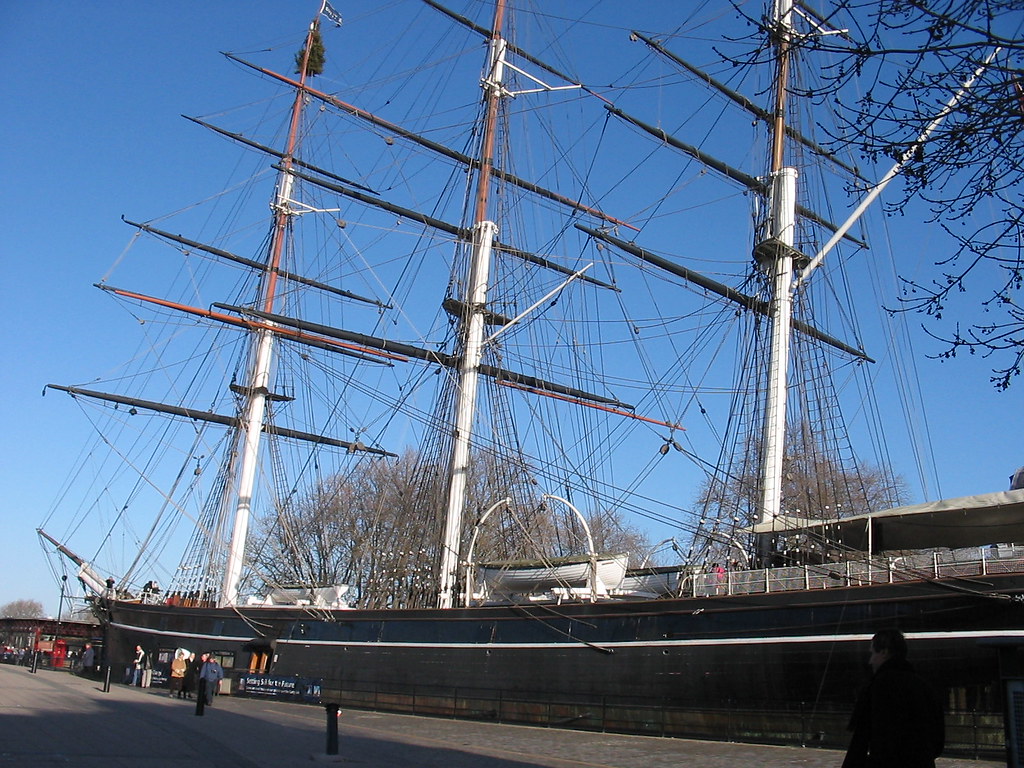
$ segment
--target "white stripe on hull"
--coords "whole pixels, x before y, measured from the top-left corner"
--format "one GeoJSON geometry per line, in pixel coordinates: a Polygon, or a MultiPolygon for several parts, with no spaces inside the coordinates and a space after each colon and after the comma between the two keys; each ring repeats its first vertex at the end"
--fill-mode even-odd
{"type": "MultiPolygon", "coordinates": [[[[871,640],[872,632],[846,634],[781,636],[777,637],[715,638],[678,639],[653,641],[625,641],[603,642],[596,640],[583,640],[552,643],[433,643],[366,641],[329,641],[276,638],[276,644],[318,647],[442,648],[498,650],[503,649],[562,649],[573,648],[588,649],[593,646],[604,648],[636,648],[641,647],[668,648],[734,645],[778,645],[849,642],[865,642],[871,640]]],[[[982,639],[1001,640],[1007,639],[1024,640],[1024,629],[1018,630],[984,631],[906,632],[908,640],[978,640],[982,639]]],[[[255,639],[253,635],[239,636],[212,635],[143,628],[112,622],[111,627],[157,636],[200,639],[208,641],[247,643],[255,639]]]]}

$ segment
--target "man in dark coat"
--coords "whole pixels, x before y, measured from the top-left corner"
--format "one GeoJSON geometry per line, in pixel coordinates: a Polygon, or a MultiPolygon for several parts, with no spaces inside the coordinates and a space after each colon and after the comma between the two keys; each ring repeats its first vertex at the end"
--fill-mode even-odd
{"type": "Polygon", "coordinates": [[[907,660],[907,643],[899,630],[882,630],[872,640],[869,664],[873,673],[872,680],[857,701],[849,726],[853,733],[842,768],[935,768],[935,760],[943,751],[945,735],[944,720],[941,704],[928,684],[916,674],[907,660]]]}
{"type": "Polygon", "coordinates": [[[205,696],[205,705],[212,705],[213,701],[213,697],[217,694],[220,682],[224,677],[224,672],[222,667],[214,655],[210,653],[202,655],[203,661],[199,674],[199,696],[205,696]]]}
{"type": "Polygon", "coordinates": [[[182,688],[182,691],[187,699],[193,699],[193,692],[198,691],[198,684],[199,674],[202,662],[194,652],[190,652],[187,662],[186,672],[182,688]]]}
{"type": "Polygon", "coordinates": [[[93,644],[87,642],[84,646],[81,658],[81,674],[85,676],[92,673],[95,662],[95,650],[92,645],[93,644]]]}

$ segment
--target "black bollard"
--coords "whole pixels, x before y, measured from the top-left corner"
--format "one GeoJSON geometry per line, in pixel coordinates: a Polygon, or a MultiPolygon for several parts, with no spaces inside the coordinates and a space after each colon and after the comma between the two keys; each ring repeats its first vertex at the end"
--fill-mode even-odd
{"type": "Polygon", "coordinates": [[[327,719],[327,732],[326,755],[338,755],[338,728],[339,708],[339,704],[326,704],[325,707],[327,719]]]}
{"type": "Polygon", "coordinates": [[[104,682],[102,691],[105,693],[109,693],[111,684],[111,667],[108,663],[105,668],[104,682]]]}
{"type": "Polygon", "coordinates": [[[37,671],[39,659],[39,654],[38,650],[33,652],[32,662],[30,670],[31,673],[36,673],[37,671]]]}
{"type": "Polygon", "coordinates": [[[207,681],[199,678],[197,688],[197,698],[195,716],[204,716],[207,681]]]}

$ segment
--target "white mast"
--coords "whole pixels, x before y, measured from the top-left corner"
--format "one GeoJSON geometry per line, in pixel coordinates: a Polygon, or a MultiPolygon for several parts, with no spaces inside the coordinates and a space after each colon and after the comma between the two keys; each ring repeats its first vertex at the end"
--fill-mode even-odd
{"type": "Polygon", "coordinates": [[[488,204],[493,164],[499,101],[504,94],[503,84],[505,42],[501,35],[505,6],[504,0],[497,0],[492,35],[489,48],[488,75],[482,84],[485,92],[485,115],[473,231],[472,255],[466,294],[466,316],[460,331],[463,335],[463,352],[458,374],[454,440],[439,580],[438,607],[449,608],[454,605],[459,566],[462,524],[479,378],[479,369],[484,347],[484,312],[487,296],[492,248],[498,226],[488,218],[488,204]]]}
{"type": "MultiPolygon", "coordinates": [[[[269,396],[275,339],[273,331],[263,328],[254,336],[252,365],[246,395],[248,399],[240,434],[241,454],[233,529],[218,604],[223,607],[237,604],[257,470],[261,435],[266,413],[266,403],[269,396]]],[[[309,55],[319,26],[318,17],[310,25],[307,35],[300,81],[293,105],[286,151],[279,176],[274,205],[274,230],[263,285],[261,303],[263,312],[272,313],[275,309],[277,280],[292,215],[291,198],[293,179],[290,173],[298,142],[298,129],[304,101],[304,87],[308,74],[309,55]]]]}
{"type": "MultiPolygon", "coordinates": [[[[773,20],[778,66],[774,115],[769,228],[766,239],[754,249],[759,261],[772,280],[771,317],[771,351],[762,450],[762,499],[759,522],[771,521],[780,514],[782,499],[782,473],[785,450],[786,412],[790,339],[792,322],[792,297],[791,286],[794,274],[795,212],[797,170],[786,166],[784,150],[786,94],[791,52],[792,24],[792,0],[774,0],[773,20]]],[[[759,547],[761,556],[766,554],[767,541],[759,547]]]]}

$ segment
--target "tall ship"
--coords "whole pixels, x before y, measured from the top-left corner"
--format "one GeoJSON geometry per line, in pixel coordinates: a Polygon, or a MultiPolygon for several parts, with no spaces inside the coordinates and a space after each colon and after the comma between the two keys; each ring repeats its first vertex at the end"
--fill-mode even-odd
{"type": "MultiPolygon", "coordinates": [[[[126,313],[136,352],[128,363],[85,384],[49,384],[87,419],[95,435],[39,535],[76,572],[105,628],[105,660],[118,671],[140,644],[155,661],[158,682],[177,648],[218,655],[232,694],[549,726],[841,747],[873,632],[896,626],[909,637],[914,664],[943,693],[951,751],[1001,755],[1024,623],[1023,489],[937,500],[899,474],[901,461],[927,449],[888,433],[905,422],[888,388],[914,389],[893,351],[907,343],[891,314],[867,312],[885,304],[878,287],[900,248],[870,234],[859,206],[882,191],[884,177],[841,155],[842,127],[831,130],[803,74],[831,66],[813,38],[852,32],[791,3],[649,4],[630,28],[618,10],[577,20],[518,0],[441,5],[433,0],[357,5],[323,3],[301,38],[226,60],[267,94],[235,109],[193,120],[199,141],[237,159],[224,188],[159,219],[126,214],[133,240],[97,288],[126,313]]],[[[971,86],[950,73],[950,96],[971,86]]]]}

